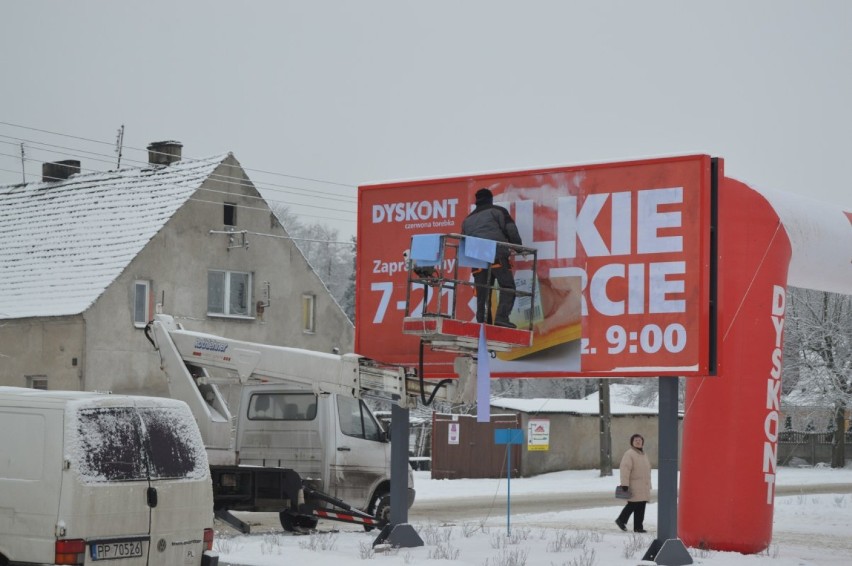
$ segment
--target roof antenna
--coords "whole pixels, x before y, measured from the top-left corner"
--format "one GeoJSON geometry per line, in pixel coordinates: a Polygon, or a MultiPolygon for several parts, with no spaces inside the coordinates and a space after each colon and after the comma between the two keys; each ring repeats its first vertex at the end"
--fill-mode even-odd
{"type": "Polygon", "coordinates": [[[120,161],[121,161],[123,145],[124,129],[125,126],[122,124],[117,133],[116,146],[115,150],[117,154],[117,169],[120,169],[120,161]]]}
{"type": "Polygon", "coordinates": [[[24,184],[26,184],[25,161],[25,151],[24,144],[25,143],[21,142],[20,147],[21,154],[22,172],[22,180],[24,184]]]}

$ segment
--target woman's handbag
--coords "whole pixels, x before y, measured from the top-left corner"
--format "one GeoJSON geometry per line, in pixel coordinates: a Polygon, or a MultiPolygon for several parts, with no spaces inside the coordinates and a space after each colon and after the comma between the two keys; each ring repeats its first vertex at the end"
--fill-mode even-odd
{"type": "Polygon", "coordinates": [[[625,489],[622,489],[622,486],[616,486],[615,491],[615,497],[618,499],[629,499],[633,496],[632,492],[629,488],[625,489]]]}

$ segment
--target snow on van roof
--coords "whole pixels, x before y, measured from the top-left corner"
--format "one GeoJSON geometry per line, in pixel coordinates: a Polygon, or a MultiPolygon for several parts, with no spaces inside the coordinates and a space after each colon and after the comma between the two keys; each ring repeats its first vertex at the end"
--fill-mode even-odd
{"type": "Polygon", "coordinates": [[[74,315],[84,312],[120,274],[148,242],[230,154],[198,160],[183,160],[167,166],[149,166],[112,171],[72,175],[69,179],[55,182],[36,182],[20,185],[0,186],[0,231],[3,235],[0,257],[4,272],[0,278],[0,319],[74,315]]]}
{"type": "Polygon", "coordinates": [[[103,392],[56,390],[42,390],[22,387],[0,386],[0,400],[7,401],[17,399],[37,400],[54,402],[61,405],[66,405],[75,410],[83,407],[106,406],[126,406],[149,407],[154,406],[171,408],[186,406],[183,401],[169,398],[118,394],[103,392]]]}

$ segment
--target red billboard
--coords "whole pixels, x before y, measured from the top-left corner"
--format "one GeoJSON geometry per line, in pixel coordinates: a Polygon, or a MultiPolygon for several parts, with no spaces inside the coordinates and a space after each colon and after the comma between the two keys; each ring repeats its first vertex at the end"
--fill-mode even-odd
{"type": "MultiPolygon", "coordinates": [[[[408,288],[404,257],[413,235],[460,233],[463,218],[472,210],[475,191],[484,187],[493,191],[495,204],[508,208],[515,219],[525,245],[537,249],[537,278],[531,278],[531,261],[516,255],[513,266],[519,290],[535,284],[537,302],[526,311],[533,319],[533,346],[499,354],[490,366],[494,377],[568,377],[582,375],[709,375],[710,371],[711,158],[703,154],[677,157],[372,185],[359,187],[356,322],[356,352],[384,362],[416,366],[418,362],[419,338],[401,333],[408,288]]],[[[426,377],[453,376],[452,354],[431,353],[426,356],[426,377]]],[[[475,321],[475,302],[471,286],[458,288],[456,318],[475,321]]],[[[517,306],[512,318],[524,314],[517,306]]]]}

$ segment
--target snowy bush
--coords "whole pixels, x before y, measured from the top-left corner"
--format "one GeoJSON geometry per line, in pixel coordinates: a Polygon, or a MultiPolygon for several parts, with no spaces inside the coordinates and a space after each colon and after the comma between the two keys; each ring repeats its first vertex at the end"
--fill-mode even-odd
{"type": "Polygon", "coordinates": [[[237,542],[233,537],[221,536],[217,536],[214,541],[214,550],[221,554],[233,554],[237,553],[243,549],[243,545],[237,542]]]}
{"type": "Polygon", "coordinates": [[[366,542],[359,542],[359,555],[361,559],[370,559],[374,558],[375,554],[372,543],[366,542]]]}
{"type": "Polygon", "coordinates": [[[428,551],[428,559],[443,560],[456,560],[460,554],[460,550],[454,547],[447,542],[446,544],[439,544],[428,551]]]}
{"type": "Polygon", "coordinates": [[[526,563],[529,551],[527,549],[519,548],[513,549],[503,549],[497,556],[487,559],[484,566],[524,566],[526,563]]]}
{"type": "Polygon", "coordinates": [[[308,539],[299,542],[299,548],[307,550],[317,551],[321,550],[322,551],[333,550],[336,545],[338,535],[335,533],[321,533],[319,534],[310,534],[308,539]]]}
{"type": "Polygon", "coordinates": [[[649,545],[644,538],[640,534],[634,533],[629,536],[623,543],[623,556],[628,559],[633,557],[641,551],[642,555],[649,545]]]}

